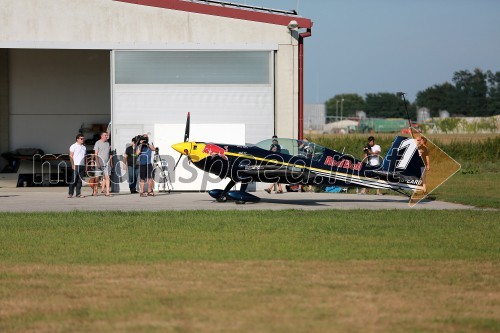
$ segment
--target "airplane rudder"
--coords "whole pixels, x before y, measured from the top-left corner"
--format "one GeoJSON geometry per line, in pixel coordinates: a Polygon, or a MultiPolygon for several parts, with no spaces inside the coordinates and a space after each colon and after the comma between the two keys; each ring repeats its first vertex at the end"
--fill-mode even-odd
{"type": "Polygon", "coordinates": [[[405,137],[397,136],[394,140],[386,154],[382,162],[382,169],[386,171],[393,172],[395,171],[395,167],[397,162],[399,158],[398,151],[399,153],[399,147],[401,143],[404,139],[407,139],[405,137]]]}
{"type": "Polygon", "coordinates": [[[413,138],[398,136],[393,142],[386,156],[383,161],[383,170],[393,173],[398,173],[420,177],[421,173],[421,168],[425,165],[419,155],[416,143],[413,138]]]}

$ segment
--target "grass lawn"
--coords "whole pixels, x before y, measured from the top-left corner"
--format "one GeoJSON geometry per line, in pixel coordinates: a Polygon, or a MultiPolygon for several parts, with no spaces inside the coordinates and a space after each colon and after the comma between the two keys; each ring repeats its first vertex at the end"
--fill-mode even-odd
{"type": "Polygon", "coordinates": [[[7,332],[305,332],[497,332],[500,328],[500,225],[497,211],[326,211],[308,212],[292,211],[222,212],[100,213],[0,214],[0,332],[7,332]]]}
{"type": "Polygon", "coordinates": [[[441,201],[453,202],[482,207],[500,208],[500,196],[499,192],[500,178],[500,172],[488,172],[466,173],[465,174],[459,171],[430,195],[441,201]]]}

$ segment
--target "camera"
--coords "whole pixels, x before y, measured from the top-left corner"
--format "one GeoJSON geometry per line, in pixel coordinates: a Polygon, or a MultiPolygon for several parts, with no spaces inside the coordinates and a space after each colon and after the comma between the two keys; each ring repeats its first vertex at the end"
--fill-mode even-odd
{"type": "Polygon", "coordinates": [[[149,143],[149,139],[147,136],[139,135],[138,135],[134,138],[136,139],[136,144],[140,144],[142,142],[140,141],[144,141],[142,143],[148,144],[149,143]]]}
{"type": "Polygon", "coordinates": [[[371,147],[368,143],[363,149],[363,150],[366,154],[370,154],[371,152],[371,147]]]}

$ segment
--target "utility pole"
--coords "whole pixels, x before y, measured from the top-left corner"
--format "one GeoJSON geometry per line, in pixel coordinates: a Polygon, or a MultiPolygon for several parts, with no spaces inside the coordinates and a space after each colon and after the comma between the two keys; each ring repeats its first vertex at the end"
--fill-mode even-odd
{"type": "Polygon", "coordinates": [[[342,98],[341,101],[341,114],[340,119],[342,122],[343,114],[343,106],[344,98],[342,98]]]}
{"type": "Polygon", "coordinates": [[[336,114],[335,121],[338,121],[338,106],[339,102],[337,99],[336,104],[336,114]]]}

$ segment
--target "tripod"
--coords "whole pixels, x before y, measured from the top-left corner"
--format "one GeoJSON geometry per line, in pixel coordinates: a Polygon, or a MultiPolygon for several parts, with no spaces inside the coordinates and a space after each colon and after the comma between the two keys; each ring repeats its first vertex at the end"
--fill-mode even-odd
{"type": "Polygon", "coordinates": [[[153,168],[154,166],[153,174],[153,178],[156,183],[158,183],[158,192],[166,192],[170,193],[173,189],[169,174],[167,160],[161,158],[159,154],[159,148],[156,148],[153,160],[153,168]]]}

